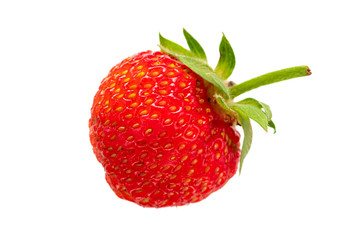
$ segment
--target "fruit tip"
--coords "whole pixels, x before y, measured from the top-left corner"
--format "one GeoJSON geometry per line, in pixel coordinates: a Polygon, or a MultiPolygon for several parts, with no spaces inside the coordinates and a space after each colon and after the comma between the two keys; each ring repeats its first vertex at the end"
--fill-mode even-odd
{"type": "Polygon", "coordinates": [[[307,75],[311,75],[312,73],[309,67],[307,65],[306,67],[307,71],[307,75]]]}

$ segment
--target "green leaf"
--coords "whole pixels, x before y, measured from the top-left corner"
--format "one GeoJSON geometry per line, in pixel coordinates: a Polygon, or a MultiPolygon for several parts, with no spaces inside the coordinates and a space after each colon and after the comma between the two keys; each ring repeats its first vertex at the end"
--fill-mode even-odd
{"type": "Polygon", "coordinates": [[[276,127],[273,121],[271,119],[268,124],[268,126],[274,129],[274,135],[276,132],[276,127]]]}
{"type": "Polygon", "coordinates": [[[267,131],[268,121],[268,119],[265,113],[263,112],[261,107],[252,104],[242,103],[236,103],[232,106],[236,106],[239,109],[250,118],[257,122],[265,131],[267,131]]]}
{"type": "Polygon", "coordinates": [[[243,162],[249,151],[251,146],[252,140],[252,129],[250,120],[248,116],[239,108],[235,105],[232,109],[236,111],[238,115],[238,119],[243,129],[244,134],[244,138],[241,149],[240,163],[239,172],[240,175],[243,163],[243,162]]]}
{"type": "Polygon", "coordinates": [[[272,120],[272,113],[270,107],[266,104],[255,99],[251,98],[247,98],[237,103],[247,104],[251,104],[259,108],[262,108],[264,111],[267,117],[268,124],[267,125],[272,128],[274,129],[274,133],[276,133],[276,127],[273,121],[272,120]]]}
{"type": "Polygon", "coordinates": [[[237,114],[228,104],[223,97],[219,95],[216,95],[214,96],[218,104],[222,109],[225,113],[226,112],[231,115],[237,115],[237,114]]]}
{"type": "Polygon", "coordinates": [[[267,104],[260,102],[259,103],[262,107],[264,109],[265,113],[267,116],[269,122],[270,122],[272,117],[272,113],[270,108],[267,104]]]}
{"type": "Polygon", "coordinates": [[[256,107],[264,109],[264,111],[267,117],[268,121],[270,121],[272,117],[272,113],[269,106],[266,104],[255,99],[251,98],[247,98],[237,102],[239,103],[246,104],[250,104],[256,106],[256,107]]]}
{"type": "Polygon", "coordinates": [[[244,99],[238,102],[239,103],[244,104],[248,104],[253,105],[259,108],[262,108],[262,106],[259,101],[255,100],[257,99],[249,98],[245,98],[247,99],[244,99]]]}
{"type": "Polygon", "coordinates": [[[193,53],[177,44],[171,41],[166,39],[160,35],[160,43],[159,47],[160,47],[162,51],[176,58],[205,80],[210,83],[214,85],[218,92],[222,94],[225,98],[229,99],[229,94],[225,85],[221,78],[217,76],[210,66],[206,64],[203,60],[197,57],[193,53]]]}
{"type": "Polygon", "coordinates": [[[186,39],[188,45],[192,53],[200,59],[207,63],[207,58],[205,52],[197,40],[193,37],[184,29],[183,28],[183,33],[186,39]]]}
{"type": "Polygon", "coordinates": [[[193,53],[186,49],[176,43],[169,40],[161,36],[163,35],[159,34],[160,45],[161,49],[162,47],[167,49],[168,51],[173,53],[172,56],[177,57],[180,55],[187,56],[195,57],[195,55],[193,53]]]}
{"type": "Polygon", "coordinates": [[[220,58],[217,65],[214,72],[224,80],[228,79],[228,78],[232,73],[235,66],[235,55],[231,46],[224,34],[223,35],[219,48],[220,54],[220,58]]]}

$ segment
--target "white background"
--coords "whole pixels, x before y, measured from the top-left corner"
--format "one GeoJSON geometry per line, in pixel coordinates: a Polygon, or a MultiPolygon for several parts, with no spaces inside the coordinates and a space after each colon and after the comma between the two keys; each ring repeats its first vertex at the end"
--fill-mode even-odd
{"type": "Polygon", "coordinates": [[[0,172],[0,239],[267,239],[360,239],[360,213],[359,94],[359,25],[360,19],[356,0],[328,1],[305,0],[241,1],[52,1],[1,1],[0,6],[0,142],[1,153],[0,172]],[[158,50],[158,33],[181,44],[186,44],[182,34],[183,26],[196,37],[206,50],[210,64],[215,67],[218,57],[218,45],[223,31],[232,45],[237,57],[237,66],[231,79],[238,82],[275,70],[304,64],[309,65],[313,73],[311,77],[296,79],[261,88],[243,95],[259,99],[272,107],[274,121],[277,125],[277,134],[266,133],[254,123],[254,139],[252,148],[245,162],[241,176],[236,175],[225,187],[202,202],[177,208],[147,209],[117,198],[105,182],[103,169],[93,155],[88,136],[88,121],[93,97],[102,78],[106,76],[111,67],[127,57],[144,50],[158,50]]]}

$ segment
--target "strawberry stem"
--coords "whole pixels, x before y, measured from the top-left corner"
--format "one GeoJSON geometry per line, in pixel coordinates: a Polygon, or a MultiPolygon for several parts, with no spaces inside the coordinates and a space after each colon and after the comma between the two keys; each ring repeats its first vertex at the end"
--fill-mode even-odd
{"type": "Polygon", "coordinates": [[[308,66],[298,66],[296,67],[288,68],[268,73],[244,82],[229,88],[229,92],[232,99],[246,92],[259,87],[262,86],[282,81],[294,78],[306,76],[311,75],[311,72],[308,66]]]}

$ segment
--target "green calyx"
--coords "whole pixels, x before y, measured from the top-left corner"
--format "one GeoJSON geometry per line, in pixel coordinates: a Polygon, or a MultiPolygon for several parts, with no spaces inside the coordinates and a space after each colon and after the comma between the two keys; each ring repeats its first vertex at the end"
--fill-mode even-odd
{"type": "Polygon", "coordinates": [[[268,73],[233,86],[228,87],[226,81],[233,72],[235,65],[235,56],[231,46],[224,34],[219,47],[220,57],[215,69],[211,68],[208,64],[205,52],[197,40],[193,37],[183,28],[183,32],[190,50],[186,49],[179,45],[159,35],[160,41],[160,47],[163,52],[174,57],[184,64],[210,84],[214,86],[210,97],[214,99],[219,107],[223,112],[236,118],[238,124],[243,127],[244,137],[241,149],[240,166],[239,171],[240,173],[245,158],[251,146],[252,138],[252,129],[250,119],[255,120],[266,132],[270,126],[276,133],[275,125],[272,120],[272,113],[268,105],[252,98],[247,98],[236,102],[232,99],[239,96],[243,93],[262,86],[294,78],[311,75],[310,69],[306,66],[299,66],[268,73]]]}

